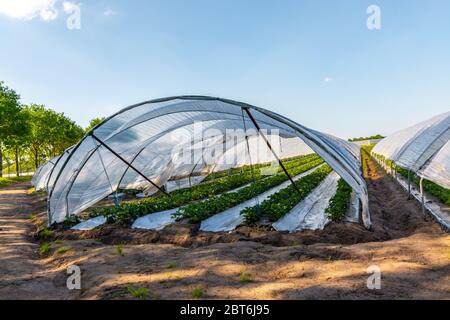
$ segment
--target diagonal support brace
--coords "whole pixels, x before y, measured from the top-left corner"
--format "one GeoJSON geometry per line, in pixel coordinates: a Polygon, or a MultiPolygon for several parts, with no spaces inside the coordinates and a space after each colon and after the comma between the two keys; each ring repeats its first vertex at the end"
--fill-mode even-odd
{"type": "Polygon", "coordinates": [[[170,194],[157,185],[136,168],[130,163],[128,162],[121,156],[110,147],[98,138],[91,132],[92,133],[89,133],[90,136],[104,147],[118,158],[123,162],[128,165],[128,167],[132,169],[133,170],[161,192],[170,197],[170,194]]]}
{"type": "Polygon", "coordinates": [[[264,134],[262,133],[259,125],[248,108],[243,107],[243,108],[249,117],[258,132],[261,136],[276,159],[286,175],[296,190],[300,195],[302,194],[298,187],[280,159],[273,149],[270,143],[264,134]]]}

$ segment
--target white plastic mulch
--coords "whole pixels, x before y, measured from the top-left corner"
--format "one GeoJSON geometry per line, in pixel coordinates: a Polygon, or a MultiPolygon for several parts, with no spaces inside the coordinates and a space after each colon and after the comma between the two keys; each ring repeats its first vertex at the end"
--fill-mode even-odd
{"type": "MultiPolygon", "coordinates": [[[[174,208],[166,211],[149,214],[145,216],[139,218],[133,223],[132,228],[134,229],[157,230],[162,230],[167,226],[176,222],[171,216],[180,208],[174,208]]],[[[250,183],[235,189],[225,192],[230,193],[235,192],[252,184],[250,183]]]]}
{"type": "Polygon", "coordinates": [[[333,172],[322,181],[320,185],[313,190],[309,195],[282,218],[273,224],[274,229],[278,231],[287,231],[292,232],[304,230],[306,229],[311,230],[323,229],[329,221],[325,211],[329,204],[330,200],[336,193],[338,182],[340,178],[338,174],[333,172]]]}
{"type": "MultiPolygon", "coordinates": [[[[205,231],[212,232],[231,231],[244,222],[244,217],[239,213],[245,208],[254,206],[262,202],[268,198],[272,195],[285,188],[291,184],[290,180],[283,183],[265,192],[254,198],[244,202],[238,205],[223,212],[217,214],[205,220],[201,223],[200,230],[205,231]]],[[[294,182],[295,181],[302,178],[308,175],[316,170],[324,164],[321,165],[310,170],[293,178],[294,182]]]]}
{"type": "Polygon", "coordinates": [[[71,230],[86,231],[92,230],[93,229],[97,227],[106,223],[106,218],[103,216],[99,216],[82,222],[71,228],[71,230]]]}

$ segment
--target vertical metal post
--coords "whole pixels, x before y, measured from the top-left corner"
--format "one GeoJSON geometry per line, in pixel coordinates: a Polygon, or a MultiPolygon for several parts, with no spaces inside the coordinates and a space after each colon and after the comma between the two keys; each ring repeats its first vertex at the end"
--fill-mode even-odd
{"type": "Polygon", "coordinates": [[[424,197],[423,182],[423,177],[421,177],[420,180],[420,191],[421,195],[422,211],[422,212],[425,217],[425,201],[424,197]]]}
{"type": "Polygon", "coordinates": [[[411,198],[411,171],[409,168],[408,173],[408,200],[412,199],[411,198]]]}

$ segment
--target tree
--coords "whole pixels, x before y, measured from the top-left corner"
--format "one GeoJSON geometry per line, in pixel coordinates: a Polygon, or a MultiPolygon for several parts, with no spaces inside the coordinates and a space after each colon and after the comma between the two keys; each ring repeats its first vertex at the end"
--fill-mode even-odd
{"type": "Polygon", "coordinates": [[[19,103],[20,97],[15,91],[8,88],[4,83],[0,81],[0,177],[4,176],[3,175],[3,149],[5,148],[6,140],[18,133],[16,123],[17,119],[21,120],[20,119],[21,115],[20,116],[21,110],[19,103]]]}
{"type": "Polygon", "coordinates": [[[99,117],[92,119],[89,124],[87,128],[86,127],[85,131],[88,132],[98,125],[98,124],[102,123],[105,119],[104,117],[99,117]]]}
{"type": "Polygon", "coordinates": [[[71,146],[80,140],[84,134],[83,129],[68,118],[62,113],[58,113],[50,109],[45,108],[45,106],[33,104],[33,105],[26,107],[26,109],[30,117],[31,128],[28,140],[30,152],[34,160],[34,166],[37,169],[42,161],[52,158],[64,152],[64,150],[71,146]]]}
{"type": "Polygon", "coordinates": [[[16,175],[19,176],[20,174],[20,156],[22,152],[26,150],[29,142],[30,130],[30,119],[29,114],[26,109],[20,107],[19,112],[14,115],[14,119],[10,119],[14,122],[14,127],[10,131],[8,136],[4,140],[4,145],[9,149],[13,151],[15,160],[16,170],[16,175]]]}

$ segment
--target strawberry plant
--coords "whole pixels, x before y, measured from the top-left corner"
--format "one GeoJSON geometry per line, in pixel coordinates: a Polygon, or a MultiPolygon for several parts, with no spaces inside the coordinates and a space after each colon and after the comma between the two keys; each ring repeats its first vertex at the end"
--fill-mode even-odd
{"type": "MultiPolygon", "coordinates": [[[[191,223],[197,223],[206,219],[215,214],[219,213],[235,206],[241,203],[251,199],[284,182],[288,180],[288,177],[283,173],[279,173],[279,174],[263,179],[256,181],[250,185],[236,192],[229,193],[216,196],[204,201],[193,203],[187,206],[181,208],[172,216],[178,220],[188,218],[191,223]]],[[[289,175],[296,176],[314,168],[323,163],[323,160],[319,159],[300,166],[288,169],[289,175]]]]}
{"type": "Polygon", "coordinates": [[[343,220],[349,208],[350,204],[352,189],[343,179],[339,179],[338,185],[336,193],[330,200],[328,208],[325,211],[330,219],[331,220],[337,222],[343,220]]]}
{"type": "MultiPolygon", "coordinates": [[[[290,211],[312,191],[323,181],[332,170],[328,165],[319,168],[312,173],[296,181],[295,183],[300,192],[298,192],[292,184],[272,195],[266,200],[260,204],[259,208],[260,212],[259,215],[268,217],[270,221],[276,221],[278,220],[290,211]]],[[[246,223],[253,223],[256,217],[249,214],[250,210],[257,212],[255,207],[246,209],[241,212],[246,218],[246,223]]]]}

